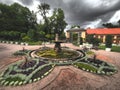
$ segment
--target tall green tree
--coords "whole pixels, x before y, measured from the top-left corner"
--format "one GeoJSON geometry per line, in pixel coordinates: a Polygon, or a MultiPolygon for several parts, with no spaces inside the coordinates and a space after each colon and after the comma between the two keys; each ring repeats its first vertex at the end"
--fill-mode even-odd
{"type": "Polygon", "coordinates": [[[37,21],[35,13],[32,11],[32,12],[26,7],[24,7],[17,3],[15,3],[11,5],[12,11],[13,9],[14,17],[14,23],[13,24],[18,27],[15,28],[18,28],[19,26],[19,30],[23,32],[26,32],[27,33],[29,29],[35,29],[35,27],[37,23],[37,21]]]}
{"type": "Polygon", "coordinates": [[[44,25],[45,23],[44,28],[45,34],[48,34],[49,32],[49,22],[48,18],[46,14],[49,13],[50,7],[49,5],[45,3],[41,3],[38,7],[39,11],[38,11],[43,18],[44,20],[44,25]]]}
{"type": "Polygon", "coordinates": [[[43,41],[45,41],[45,37],[46,39],[45,35],[46,35],[44,30],[45,26],[45,24],[40,23],[40,25],[39,23],[37,27],[38,33],[38,40],[43,41]]]}
{"type": "Polygon", "coordinates": [[[63,32],[67,24],[65,20],[63,19],[65,19],[63,10],[60,8],[56,9],[55,8],[53,14],[50,18],[51,23],[50,24],[52,25],[49,25],[53,27],[52,28],[54,34],[58,34],[60,36],[63,32]]]}

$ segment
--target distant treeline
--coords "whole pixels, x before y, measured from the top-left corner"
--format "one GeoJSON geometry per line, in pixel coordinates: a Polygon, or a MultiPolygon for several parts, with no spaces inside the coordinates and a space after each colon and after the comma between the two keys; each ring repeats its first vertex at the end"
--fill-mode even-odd
{"type": "Polygon", "coordinates": [[[15,3],[11,5],[0,4],[0,39],[13,40],[19,40],[23,39],[20,37],[25,37],[23,36],[27,34],[29,30],[34,29],[35,31],[37,23],[36,20],[36,18],[33,12],[32,12],[26,7],[24,7],[17,3],[15,3]]]}
{"type": "Polygon", "coordinates": [[[16,3],[9,5],[4,4],[0,3],[0,39],[3,40],[8,40],[30,41],[36,41],[43,40],[48,39],[46,40],[54,39],[56,33],[57,33],[63,37],[64,37],[63,31],[67,24],[64,20],[64,14],[63,10],[59,9],[55,9],[52,16],[47,18],[46,13],[50,10],[49,9],[48,7],[51,7],[47,4],[43,3],[44,4],[39,5],[38,12],[34,12],[29,10],[28,8],[21,5],[17,3],[16,3]],[[39,23],[38,25],[37,20],[36,13],[41,13],[39,14],[43,17],[42,23],[39,23]],[[43,13],[44,11],[44,16],[41,15],[43,15],[42,11],[43,13]],[[47,5],[47,7],[45,6],[47,5]],[[46,10],[47,12],[45,12],[46,10]]]}

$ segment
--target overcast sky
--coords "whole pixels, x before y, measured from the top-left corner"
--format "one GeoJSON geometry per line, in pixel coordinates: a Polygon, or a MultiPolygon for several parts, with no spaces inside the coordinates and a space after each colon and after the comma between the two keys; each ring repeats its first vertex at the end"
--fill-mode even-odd
{"type": "MultiPolygon", "coordinates": [[[[19,3],[27,7],[31,10],[37,11],[38,4],[39,5],[42,1],[42,3],[44,2],[49,4],[51,8],[51,9],[56,8],[62,8],[64,11],[65,15],[65,19],[69,25],[80,25],[82,27],[89,27],[93,28],[100,27],[103,23],[110,22],[118,22],[116,21],[120,20],[120,0],[0,0],[0,2],[7,4],[11,4],[15,2],[19,3]]],[[[38,15],[38,19],[42,19],[39,17],[38,15]]]]}

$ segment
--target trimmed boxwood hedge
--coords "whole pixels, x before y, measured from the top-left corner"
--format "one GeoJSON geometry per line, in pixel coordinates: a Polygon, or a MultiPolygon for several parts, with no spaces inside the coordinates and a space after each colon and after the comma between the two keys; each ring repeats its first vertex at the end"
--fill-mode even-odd
{"type": "Polygon", "coordinates": [[[34,59],[39,63],[34,63],[36,64],[32,67],[29,67],[25,69],[19,68],[19,65],[24,61],[17,62],[10,65],[0,76],[0,85],[4,85],[6,86],[8,85],[13,86],[26,84],[28,83],[37,81],[49,74],[51,72],[55,65],[51,63],[45,63],[40,65],[39,62],[44,62],[37,59],[34,59]],[[44,72],[39,75],[33,78],[33,76],[34,76],[39,72],[44,72]],[[24,72],[28,72],[29,70],[33,70],[28,74],[22,73],[24,70],[24,72]],[[17,73],[10,73],[14,71],[17,73]],[[47,69],[45,68],[50,67],[47,69]],[[37,66],[38,65],[40,66],[37,66]]]}
{"type": "MultiPolygon", "coordinates": [[[[79,58],[75,58],[75,60],[71,60],[71,59],[67,61],[53,62],[49,61],[49,58],[46,62],[45,58],[35,58],[37,59],[30,57],[30,52],[32,51],[26,50],[18,50],[20,51],[16,52],[16,55],[25,55],[29,56],[30,60],[28,60],[26,64],[25,60],[21,60],[11,64],[12,65],[9,65],[7,69],[3,72],[0,75],[0,85],[8,86],[6,85],[12,86],[23,85],[29,83],[35,82],[40,80],[46,76],[52,71],[55,66],[56,65],[60,66],[69,65],[73,65],[78,68],[83,70],[86,71],[93,73],[95,73],[103,75],[111,75],[117,72],[117,69],[113,65],[103,61],[99,60],[93,60],[87,57],[85,53],[84,52],[80,50],[80,51],[82,54],[79,58]]],[[[78,49],[77,51],[79,51],[78,49]]]]}
{"type": "Polygon", "coordinates": [[[22,56],[23,55],[27,55],[28,51],[29,52],[31,51],[26,49],[25,50],[21,50],[17,51],[14,53],[12,54],[16,56],[21,55],[22,56]]]}
{"type": "Polygon", "coordinates": [[[91,61],[87,60],[87,57],[86,59],[80,60],[77,62],[73,63],[73,65],[80,69],[82,69],[82,70],[91,72],[103,75],[111,75],[117,72],[117,68],[115,68],[115,66],[106,62],[97,60],[98,61],[91,61]],[[98,66],[98,64],[99,64],[99,65],[98,66]]]}
{"type": "Polygon", "coordinates": [[[81,69],[85,68],[83,69],[87,70],[92,71],[94,72],[97,72],[98,69],[95,67],[86,63],[78,62],[80,63],[74,63],[74,65],[81,69]]]}

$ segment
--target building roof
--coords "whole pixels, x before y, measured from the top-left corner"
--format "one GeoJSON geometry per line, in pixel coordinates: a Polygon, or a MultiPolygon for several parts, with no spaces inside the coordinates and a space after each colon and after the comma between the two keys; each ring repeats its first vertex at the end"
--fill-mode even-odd
{"type": "Polygon", "coordinates": [[[80,32],[85,31],[85,29],[79,28],[74,28],[66,31],[69,32],[80,32]]]}
{"type": "Polygon", "coordinates": [[[120,28],[100,28],[96,29],[88,29],[86,30],[87,34],[120,34],[120,28]]]}

